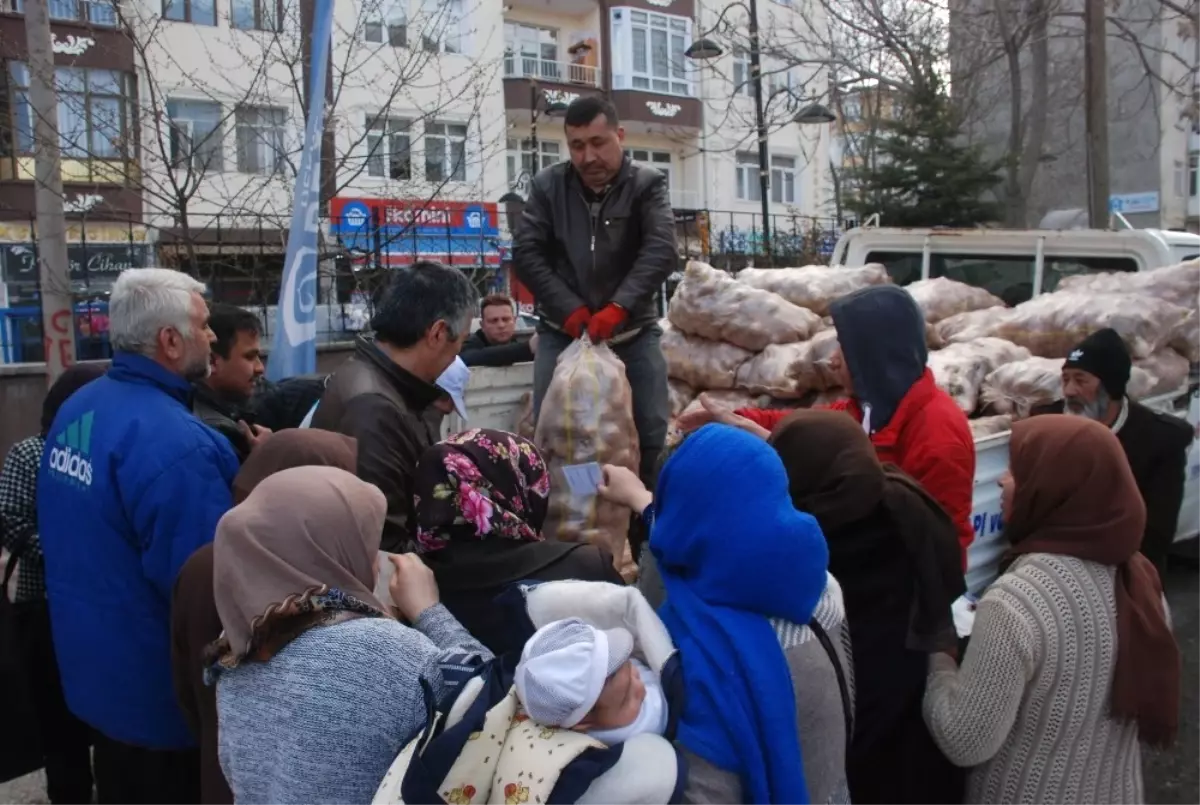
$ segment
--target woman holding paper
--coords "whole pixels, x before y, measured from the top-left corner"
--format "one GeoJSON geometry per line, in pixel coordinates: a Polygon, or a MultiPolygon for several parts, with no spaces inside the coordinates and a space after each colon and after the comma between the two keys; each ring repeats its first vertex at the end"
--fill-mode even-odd
{"type": "MultiPolygon", "coordinates": [[[[608,552],[599,546],[543,540],[542,529],[548,509],[550,474],[534,443],[515,434],[489,429],[469,429],[427,449],[420,460],[414,479],[414,507],[418,544],[424,560],[433,571],[445,606],[476,638],[497,654],[522,647],[522,638],[507,625],[504,609],[494,602],[510,583],[525,580],[551,581],[571,579],[623,583],[608,552]]],[[[579,482],[587,484],[586,473],[579,482]]]]}

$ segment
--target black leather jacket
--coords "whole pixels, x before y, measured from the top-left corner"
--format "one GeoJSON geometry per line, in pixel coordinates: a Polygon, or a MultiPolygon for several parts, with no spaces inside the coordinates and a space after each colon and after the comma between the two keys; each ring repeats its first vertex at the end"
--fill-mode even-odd
{"type": "Polygon", "coordinates": [[[584,305],[594,312],[613,302],[629,312],[623,331],[637,330],[658,320],[656,295],[678,263],[674,219],[664,174],[650,167],[636,164],[626,155],[619,173],[601,202],[589,203],[584,187],[571,163],[563,162],[542,170],[534,177],[515,240],[514,259],[518,277],[534,296],[540,317],[558,329],[574,310],[584,305]]]}

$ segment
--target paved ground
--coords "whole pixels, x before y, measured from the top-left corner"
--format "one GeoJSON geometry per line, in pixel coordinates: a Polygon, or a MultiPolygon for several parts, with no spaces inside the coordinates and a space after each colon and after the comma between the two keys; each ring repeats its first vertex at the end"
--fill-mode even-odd
{"type": "MultiPolygon", "coordinates": [[[[1146,752],[1144,766],[1146,803],[1200,803],[1200,574],[1195,567],[1173,567],[1168,575],[1168,597],[1171,603],[1175,629],[1182,650],[1184,671],[1183,686],[1182,728],[1179,743],[1168,752],[1146,752]]],[[[43,778],[40,772],[0,786],[0,803],[46,803],[43,778]]]]}

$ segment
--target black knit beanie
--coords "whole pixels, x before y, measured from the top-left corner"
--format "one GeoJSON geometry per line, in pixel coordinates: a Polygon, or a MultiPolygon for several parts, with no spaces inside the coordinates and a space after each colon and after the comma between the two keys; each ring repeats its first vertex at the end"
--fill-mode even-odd
{"type": "Polygon", "coordinates": [[[1105,328],[1094,333],[1081,342],[1076,348],[1072,350],[1064,363],[1064,369],[1072,368],[1082,370],[1097,377],[1106,391],[1113,400],[1119,400],[1124,396],[1131,372],[1132,362],[1130,354],[1125,344],[1116,331],[1110,328],[1105,328]]]}

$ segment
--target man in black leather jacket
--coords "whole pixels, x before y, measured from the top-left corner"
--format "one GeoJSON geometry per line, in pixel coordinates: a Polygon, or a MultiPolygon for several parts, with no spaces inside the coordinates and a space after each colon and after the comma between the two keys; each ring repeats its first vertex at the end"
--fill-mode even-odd
{"type": "Polygon", "coordinates": [[[538,348],[535,356],[534,409],[536,417],[562,351],[586,331],[593,341],[607,341],[624,363],[633,394],[634,415],[641,449],[641,476],[651,486],[667,431],[669,412],[666,363],[660,347],[657,295],[678,262],[673,215],[664,174],[650,167],[633,163],[623,148],[624,133],[612,103],[599,96],[584,96],[570,103],[564,125],[572,160],[541,170],[533,179],[515,241],[514,258],[517,276],[533,295],[540,319],[538,348]]]}

